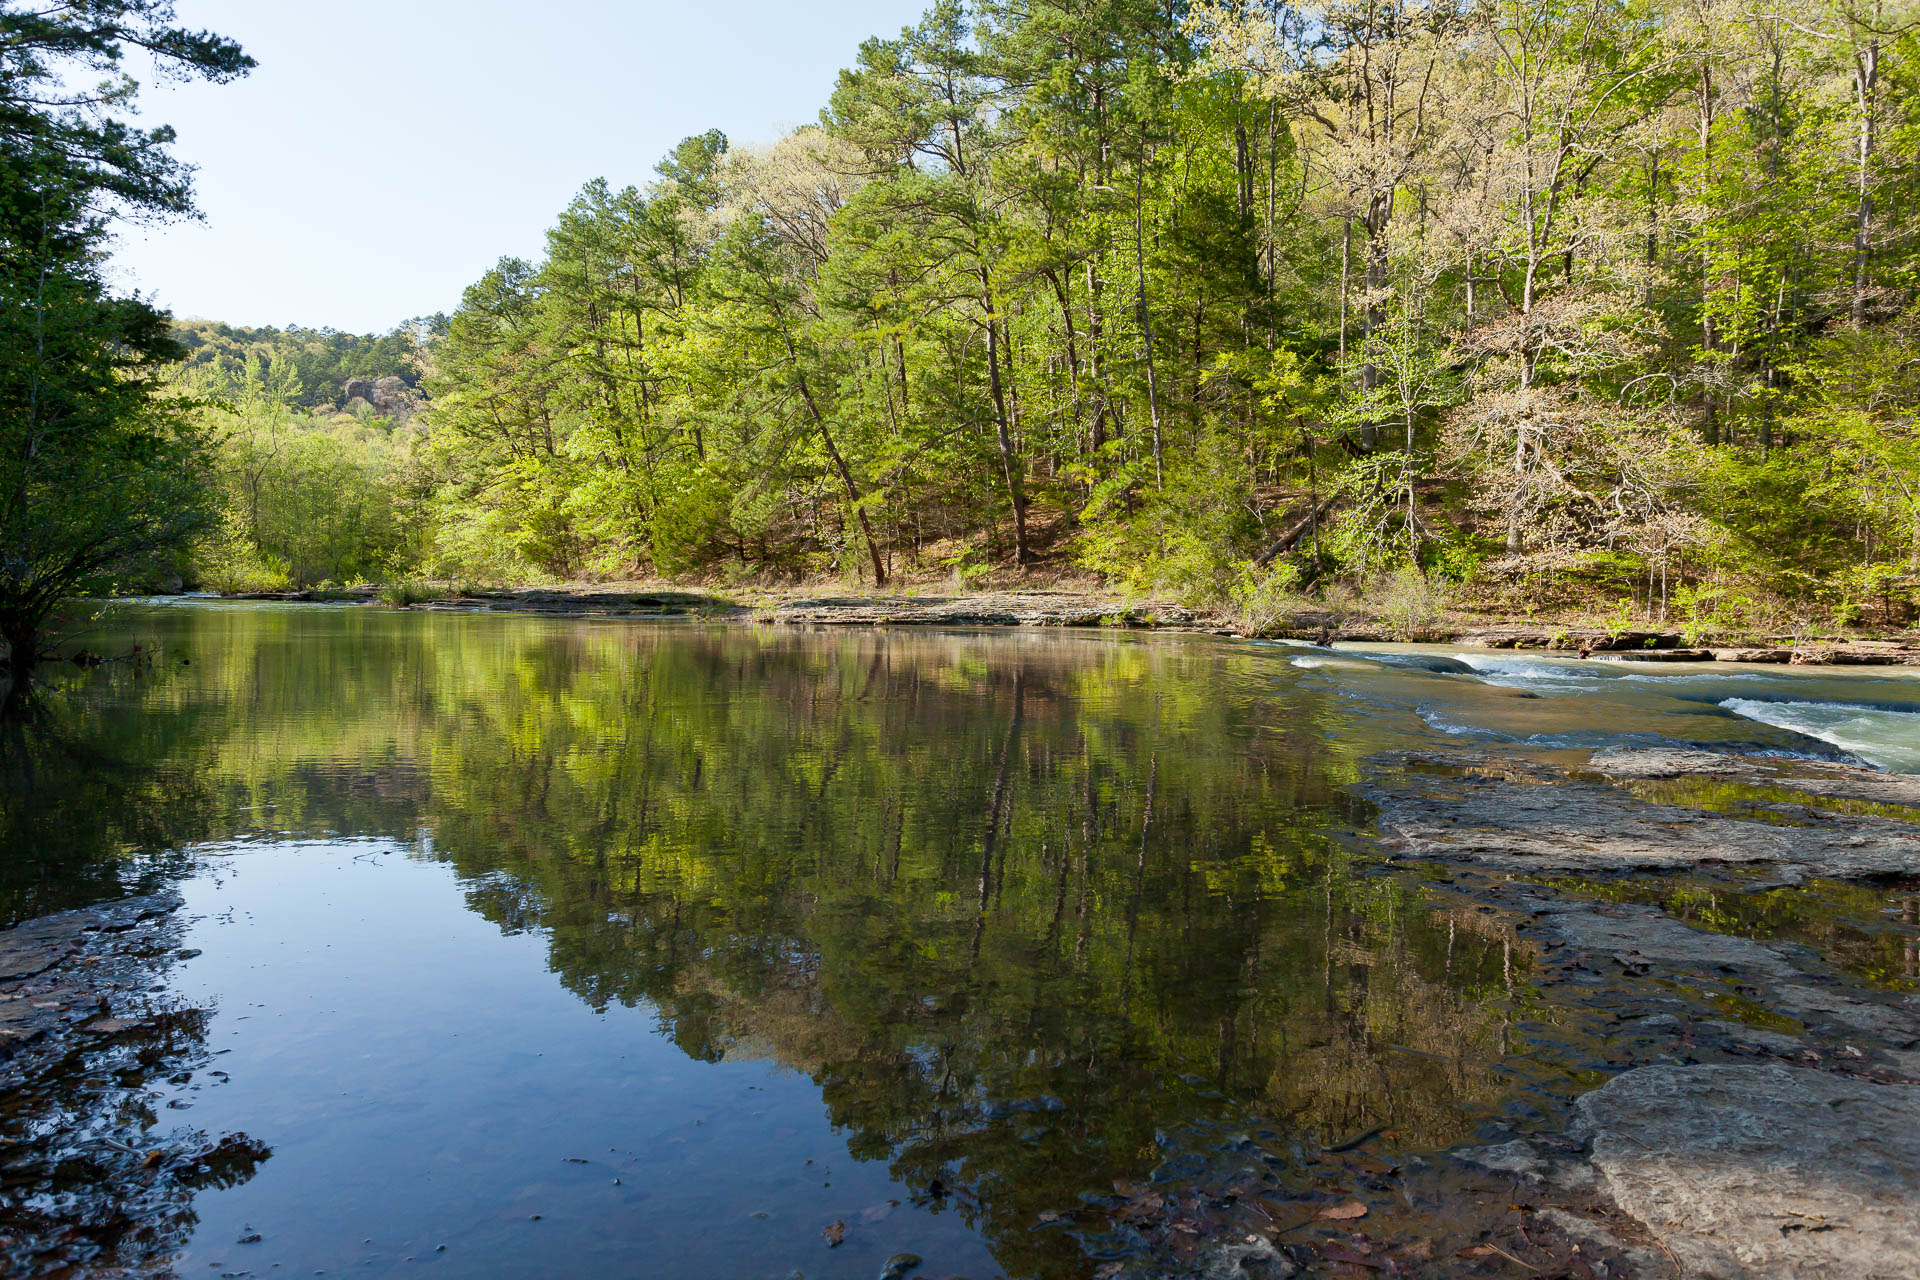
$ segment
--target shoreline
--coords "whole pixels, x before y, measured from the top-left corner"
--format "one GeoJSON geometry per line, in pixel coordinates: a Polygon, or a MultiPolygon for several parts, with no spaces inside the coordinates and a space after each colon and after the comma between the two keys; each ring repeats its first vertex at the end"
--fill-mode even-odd
{"type": "Polygon", "coordinates": [[[1616,629],[1578,620],[1547,624],[1471,619],[1437,621],[1408,633],[1378,621],[1323,610],[1294,614],[1285,625],[1251,630],[1221,615],[1199,612],[1174,602],[1087,591],[1047,589],[911,594],[840,594],[758,589],[735,598],[692,588],[608,586],[530,587],[459,591],[396,603],[383,599],[379,587],[194,596],[213,601],[356,604],[425,611],[525,613],[553,617],[604,618],[685,618],[757,624],[832,627],[982,627],[1147,630],[1251,639],[1339,643],[1445,644],[1620,662],[1712,662],[1828,666],[1920,666],[1920,633],[1749,637],[1725,636],[1690,637],[1678,630],[1655,628],[1616,629]]]}

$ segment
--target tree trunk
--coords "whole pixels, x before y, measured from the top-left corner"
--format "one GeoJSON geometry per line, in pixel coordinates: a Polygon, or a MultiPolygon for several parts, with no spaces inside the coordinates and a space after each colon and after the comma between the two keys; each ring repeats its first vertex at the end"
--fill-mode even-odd
{"type": "Polygon", "coordinates": [[[1856,172],[1857,199],[1853,243],[1853,291],[1850,319],[1856,327],[1863,325],[1866,317],[1873,210],[1870,173],[1876,140],[1875,120],[1879,40],[1870,39],[1865,50],[1855,54],[1857,102],[1860,114],[1856,172]]]}
{"type": "Polygon", "coordinates": [[[876,587],[882,588],[888,583],[885,565],[862,500],[860,488],[839,450],[826,421],[817,406],[804,372],[799,367],[797,352],[791,337],[782,324],[782,335],[795,371],[798,390],[821,439],[830,461],[841,479],[867,545],[876,587]]]}
{"type": "Polygon", "coordinates": [[[1001,373],[1001,331],[989,274],[983,267],[979,272],[988,333],[989,387],[996,420],[996,437],[1006,486],[1015,521],[1016,563],[1023,568],[1031,564],[1026,525],[1027,508],[1023,470],[1013,442],[1005,388],[1001,373]]]}
{"type": "Polygon", "coordinates": [[[0,627],[0,639],[6,643],[8,667],[16,687],[26,679],[39,661],[39,648],[40,630],[37,620],[12,620],[0,627]]]}
{"type": "Polygon", "coordinates": [[[1158,404],[1153,332],[1144,265],[1144,244],[1143,179],[1144,157],[1143,151],[1136,169],[1136,196],[1135,207],[1137,304],[1142,332],[1156,487],[1164,489],[1164,455],[1162,429],[1158,404]]]}

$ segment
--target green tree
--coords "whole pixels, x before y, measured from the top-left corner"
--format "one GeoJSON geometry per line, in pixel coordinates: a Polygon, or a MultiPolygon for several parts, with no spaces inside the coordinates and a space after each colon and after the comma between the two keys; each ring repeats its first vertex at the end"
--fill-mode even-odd
{"type": "Polygon", "coordinates": [[[109,213],[160,218],[191,213],[189,174],[169,153],[170,129],[137,130],[124,118],[138,86],[120,67],[130,47],[149,53],[163,74],[223,81],[245,73],[253,64],[231,40],[175,26],[166,0],[99,0],[81,5],[0,7],[0,629],[18,682],[38,659],[44,621],[63,597],[179,546],[208,519],[209,507],[198,474],[204,441],[179,412],[160,401],[159,366],[180,356],[163,314],[137,300],[111,297],[99,274],[99,255],[109,213]],[[76,87],[76,76],[105,76],[96,86],[76,87]]]}

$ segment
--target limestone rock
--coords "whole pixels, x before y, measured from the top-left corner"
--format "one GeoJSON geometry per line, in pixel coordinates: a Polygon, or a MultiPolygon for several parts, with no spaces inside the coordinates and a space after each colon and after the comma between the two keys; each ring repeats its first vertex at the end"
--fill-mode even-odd
{"type": "Polygon", "coordinates": [[[369,397],[379,412],[398,421],[406,421],[418,409],[420,401],[418,394],[401,378],[389,375],[377,379],[373,386],[373,394],[369,397]]]}
{"type": "MultiPolygon", "coordinates": [[[[1366,792],[1377,804],[1383,844],[1404,856],[1470,861],[1504,870],[1529,872],[1681,869],[1704,864],[1771,866],[1776,882],[1797,883],[1809,874],[1843,879],[1920,876],[1920,823],[1875,816],[1825,813],[1795,805],[1785,825],[1676,805],[1644,802],[1621,788],[1585,780],[1553,766],[1490,754],[1413,752],[1383,758],[1408,763],[1437,763],[1460,772],[1451,778],[1415,773],[1379,778],[1366,792]]],[[[1913,784],[1865,769],[1830,768],[1794,776],[1761,773],[1759,765],[1701,752],[1668,751],[1642,761],[1617,752],[1595,753],[1592,767],[1617,777],[1663,777],[1720,767],[1744,781],[1819,794],[1887,799],[1906,794],[1913,784]]]]}
{"type": "Polygon", "coordinates": [[[1575,1104],[1603,1185],[1620,1209],[1644,1223],[1693,1276],[1723,1280],[1757,1277],[1889,1280],[1914,1277],[1920,1253],[1920,1086],[1871,1083],[1808,1069],[1771,1065],[1652,1066],[1625,1073],[1575,1104]]]}
{"type": "Polygon", "coordinates": [[[1589,766],[1608,777],[1623,779],[1663,779],[1688,776],[1728,777],[1762,785],[1840,799],[1920,806],[1920,775],[1889,773],[1863,766],[1840,763],[1795,762],[1791,767],[1779,761],[1689,749],[1661,748],[1613,748],[1594,752],[1589,766]]]}

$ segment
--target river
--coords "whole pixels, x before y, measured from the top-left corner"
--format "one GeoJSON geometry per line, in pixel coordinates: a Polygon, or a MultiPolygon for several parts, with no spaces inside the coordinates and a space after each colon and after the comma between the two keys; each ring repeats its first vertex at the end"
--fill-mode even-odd
{"type": "MultiPolygon", "coordinates": [[[[5,922],[155,889],[181,894],[180,927],[140,1000],[205,1014],[159,1072],[77,1054],[54,1083],[16,1094],[0,1116],[0,1156],[22,1161],[0,1207],[28,1266],[81,1277],[135,1264],[188,1275],[329,1275],[803,1277],[903,1275],[1033,1278],[1149,1273],[1263,1219],[1357,1197],[1390,1236],[1379,1180],[1459,1147],[1562,1126],[1569,1100],[1630,1062],[1539,969],[1538,952],[1451,874],[1378,856],[1361,787],[1369,758],[1391,750],[1497,743],[1552,759],[1593,746],[1671,742],[1920,769],[1920,684],[1901,674],[1652,669],[1429,649],[1321,650],[1205,638],[1069,632],[825,632],[667,622],[593,622],[355,607],[158,603],[109,607],[84,642],[102,654],[147,645],[151,660],[54,675],[5,741],[5,922]],[[39,1158],[75,1134],[247,1136],[271,1153],[172,1202],[164,1230],[65,1223],[48,1206],[74,1187],[39,1158]]],[[[1815,884],[1797,898],[1726,895],[1709,927],[1801,940],[1869,988],[1911,991],[1906,934],[1886,929],[1887,890],[1815,884]]],[[[1436,1182],[1404,1200],[1405,1232],[1453,1212],[1436,1182]]],[[[1632,892],[1681,912],[1685,881],[1632,892]]]]}

